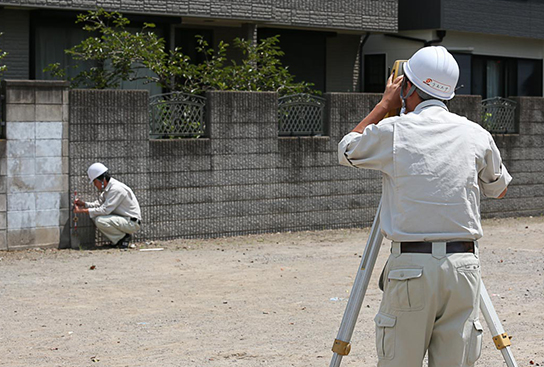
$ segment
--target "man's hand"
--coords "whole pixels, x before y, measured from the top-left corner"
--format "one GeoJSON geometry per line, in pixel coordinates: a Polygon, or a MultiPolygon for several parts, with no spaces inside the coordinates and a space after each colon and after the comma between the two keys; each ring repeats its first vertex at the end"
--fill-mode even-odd
{"type": "Polygon", "coordinates": [[[380,102],[386,109],[388,111],[396,109],[401,109],[402,103],[400,96],[400,91],[402,84],[403,76],[398,76],[394,81],[392,74],[388,79],[386,86],[386,89],[382,98],[380,102]]]}
{"type": "Polygon", "coordinates": [[[88,209],[85,208],[81,206],[75,205],[77,206],[74,206],[73,212],[77,214],[82,213],[88,213],[88,209]]]}
{"type": "Polygon", "coordinates": [[[389,111],[400,108],[402,104],[400,97],[400,89],[402,84],[403,76],[399,76],[394,81],[391,74],[387,82],[386,89],[382,98],[382,99],[374,108],[352,131],[353,132],[362,133],[368,125],[375,124],[382,120],[389,111]]]}
{"type": "Polygon", "coordinates": [[[85,202],[81,200],[79,198],[75,200],[74,203],[76,207],[83,207],[85,206],[85,202]]]}

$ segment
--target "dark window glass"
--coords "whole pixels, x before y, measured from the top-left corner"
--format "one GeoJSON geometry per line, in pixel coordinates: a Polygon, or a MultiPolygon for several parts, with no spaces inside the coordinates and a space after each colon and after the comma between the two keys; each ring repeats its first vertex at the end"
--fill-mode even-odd
{"type": "Polygon", "coordinates": [[[483,99],[497,97],[522,96],[542,96],[543,89],[542,76],[542,60],[509,58],[474,55],[472,59],[472,94],[481,95],[483,99]]]}
{"type": "Polygon", "coordinates": [[[295,82],[306,82],[315,84],[312,89],[325,92],[326,88],[325,82],[326,72],[326,40],[327,34],[322,32],[300,31],[280,29],[260,28],[258,31],[258,38],[262,39],[274,36],[279,34],[279,45],[281,49],[285,54],[281,60],[283,66],[288,67],[289,72],[295,76],[295,82]]]}
{"type": "Polygon", "coordinates": [[[364,92],[371,93],[383,93],[385,89],[386,81],[387,77],[386,72],[386,54],[378,54],[374,55],[364,55],[364,92]]]}
{"type": "Polygon", "coordinates": [[[459,66],[460,71],[459,80],[457,84],[457,89],[455,93],[458,95],[472,95],[472,85],[471,81],[472,75],[472,54],[452,53],[457,62],[459,66]]]}
{"type": "Polygon", "coordinates": [[[208,43],[209,47],[213,47],[213,31],[205,29],[197,29],[177,28],[175,35],[175,48],[181,48],[182,53],[190,57],[191,61],[195,64],[200,64],[206,60],[206,56],[202,53],[197,52],[196,48],[198,47],[198,40],[196,36],[202,36],[204,40],[208,43]]]}
{"type": "Polygon", "coordinates": [[[517,78],[518,96],[542,96],[543,91],[542,74],[542,60],[518,59],[518,73],[517,78]]]}

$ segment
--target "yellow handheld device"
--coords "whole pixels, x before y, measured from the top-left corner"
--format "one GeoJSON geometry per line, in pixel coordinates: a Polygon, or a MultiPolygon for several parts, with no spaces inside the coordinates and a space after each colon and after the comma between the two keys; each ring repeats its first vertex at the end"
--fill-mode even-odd
{"type": "MultiPolygon", "coordinates": [[[[392,71],[393,78],[391,79],[395,80],[398,76],[405,74],[403,72],[403,65],[408,61],[406,60],[396,60],[394,63],[392,71]]],[[[395,116],[398,116],[400,113],[400,109],[396,109],[388,112],[384,118],[395,116]]]]}

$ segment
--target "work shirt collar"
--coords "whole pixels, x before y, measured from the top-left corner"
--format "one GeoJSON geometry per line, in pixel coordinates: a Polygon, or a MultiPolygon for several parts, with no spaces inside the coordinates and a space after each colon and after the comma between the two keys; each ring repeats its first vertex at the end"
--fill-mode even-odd
{"type": "Polygon", "coordinates": [[[440,107],[447,111],[448,111],[448,109],[445,104],[441,101],[436,99],[431,99],[422,102],[416,106],[415,110],[413,112],[417,114],[421,113],[423,110],[429,107],[435,106],[440,107]]]}

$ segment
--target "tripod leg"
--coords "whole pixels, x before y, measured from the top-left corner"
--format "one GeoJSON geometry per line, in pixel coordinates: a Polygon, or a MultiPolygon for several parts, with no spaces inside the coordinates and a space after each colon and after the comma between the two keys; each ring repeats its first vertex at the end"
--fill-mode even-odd
{"type": "Polygon", "coordinates": [[[508,367],[516,367],[518,366],[514,358],[510,348],[510,338],[504,330],[483,282],[481,280],[480,287],[480,309],[492,334],[496,346],[501,352],[508,367]]]}
{"type": "Polygon", "coordinates": [[[339,367],[343,356],[349,354],[351,347],[350,343],[353,332],[366,292],[375,264],[383,238],[380,229],[379,217],[381,206],[380,202],[371,230],[358,272],[356,276],[338,333],[332,349],[334,353],[329,367],[339,367]]]}

